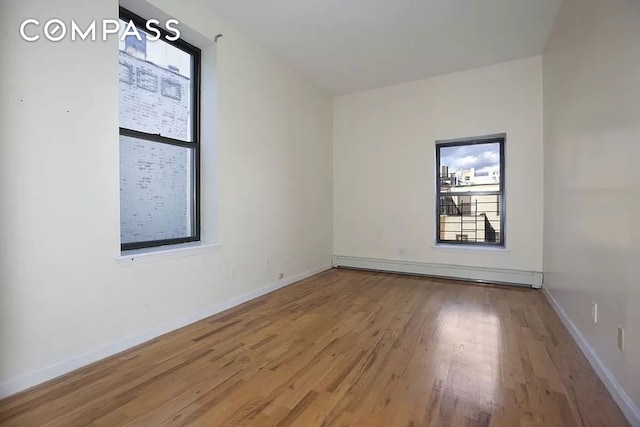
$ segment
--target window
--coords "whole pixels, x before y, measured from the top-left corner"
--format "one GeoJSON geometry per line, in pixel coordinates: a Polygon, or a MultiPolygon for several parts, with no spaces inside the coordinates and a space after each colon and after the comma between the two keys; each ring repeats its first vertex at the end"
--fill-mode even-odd
{"type": "Polygon", "coordinates": [[[504,214],[504,136],[493,136],[456,141],[436,142],[436,169],[439,173],[436,192],[437,232],[437,243],[448,243],[470,245],[487,245],[504,246],[505,227],[504,214]]]}
{"type": "MultiPolygon", "coordinates": [[[[160,27],[163,37],[157,40],[148,39],[144,30],[146,21],[121,8],[120,20],[135,23],[141,36],[129,35],[120,41],[119,52],[120,190],[121,250],[129,250],[196,241],[200,241],[200,155],[199,106],[200,50],[180,39],[173,41],[166,40],[167,35],[160,27]]],[[[121,33],[127,26],[121,22],[121,33]]]]}

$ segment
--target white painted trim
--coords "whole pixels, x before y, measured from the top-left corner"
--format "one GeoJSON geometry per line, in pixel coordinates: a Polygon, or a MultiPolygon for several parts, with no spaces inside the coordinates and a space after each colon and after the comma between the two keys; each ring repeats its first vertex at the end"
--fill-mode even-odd
{"type": "Polygon", "coordinates": [[[117,258],[120,265],[127,265],[151,262],[167,259],[196,255],[218,251],[222,248],[222,244],[203,244],[198,242],[196,243],[189,243],[156,248],[152,248],[122,252],[117,258]]]}
{"type": "Polygon", "coordinates": [[[336,255],[333,260],[333,265],[337,267],[345,267],[372,270],[405,273],[466,280],[489,283],[515,284],[540,288],[542,284],[542,272],[500,269],[468,266],[429,263],[413,261],[367,258],[336,255]]]}
{"type": "Polygon", "coordinates": [[[640,427],[640,410],[623,388],[608,368],[603,364],[590,344],[557,301],[551,294],[548,289],[543,288],[543,293],[587,359],[590,364],[618,405],[625,416],[632,426],[640,427]]]}
{"type": "Polygon", "coordinates": [[[276,290],[325,271],[331,269],[331,265],[324,265],[281,280],[251,292],[232,298],[228,300],[202,309],[143,332],[111,343],[99,348],[82,353],[60,361],[46,367],[0,383],[0,399],[4,398],[75,370],[123,351],[165,334],[201,320],[276,290]]]}

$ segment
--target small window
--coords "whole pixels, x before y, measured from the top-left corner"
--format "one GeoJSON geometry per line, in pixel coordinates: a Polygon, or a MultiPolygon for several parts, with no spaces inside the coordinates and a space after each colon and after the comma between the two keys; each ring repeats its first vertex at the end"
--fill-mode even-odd
{"type": "Polygon", "coordinates": [[[119,81],[130,85],[131,84],[133,83],[133,71],[132,66],[133,65],[121,62],[118,64],[120,65],[119,70],[119,81]]]}
{"type": "Polygon", "coordinates": [[[141,37],[129,35],[120,41],[119,52],[120,192],[121,249],[128,250],[196,241],[200,240],[200,205],[199,201],[200,181],[199,101],[200,50],[182,40],[169,41],[161,28],[163,36],[156,40],[145,32],[145,20],[120,8],[121,32],[126,28],[126,23],[134,22],[141,37]]]}
{"type": "Polygon", "coordinates": [[[436,169],[440,175],[436,181],[438,185],[436,191],[436,211],[439,215],[436,222],[437,232],[437,243],[448,243],[474,245],[491,245],[504,246],[504,146],[505,138],[500,136],[436,143],[436,169]]]}
{"type": "Polygon", "coordinates": [[[178,81],[163,78],[162,83],[162,95],[173,99],[177,101],[181,101],[182,95],[182,86],[178,81]]]}

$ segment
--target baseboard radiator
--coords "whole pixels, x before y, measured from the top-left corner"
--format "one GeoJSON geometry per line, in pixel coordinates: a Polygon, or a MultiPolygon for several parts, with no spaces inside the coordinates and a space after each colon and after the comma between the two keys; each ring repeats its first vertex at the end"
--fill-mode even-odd
{"type": "Polygon", "coordinates": [[[536,288],[542,288],[543,276],[542,272],[505,269],[500,269],[480,267],[429,263],[412,261],[369,258],[337,255],[333,256],[333,266],[358,269],[389,272],[447,278],[484,283],[505,284],[536,288]]]}

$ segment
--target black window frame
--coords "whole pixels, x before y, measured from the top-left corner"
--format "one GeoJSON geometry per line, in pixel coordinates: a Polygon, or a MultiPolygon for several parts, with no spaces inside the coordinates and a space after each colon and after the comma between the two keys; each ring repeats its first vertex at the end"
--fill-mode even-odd
{"type": "MultiPolygon", "coordinates": [[[[175,40],[166,39],[174,36],[160,26],[155,26],[161,34],[161,40],[183,51],[192,57],[192,65],[191,74],[193,82],[191,86],[191,142],[177,139],[126,128],[119,127],[119,136],[131,137],[154,143],[166,144],[190,149],[192,153],[191,159],[192,165],[192,196],[193,208],[191,213],[192,229],[192,235],[183,238],[165,239],[126,243],[121,243],[121,251],[126,251],[201,241],[200,189],[201,185],[200,181],[201,173],[200,168],[201,146],[200,140],[201,86],[201,49],[179,38],[175,40]]],[[[138,29],[146,32],[147,20],[120,6],[119,11],[119,18],[126,22],[132,21],[138,29]]]]}
{"type": "Polygon", "coordinates": [[[436,215],[436,244],[441,245],[483,246],[506,248],[506,222],[505,183],[506,179],[505,160],[505,152],[506,134],[496,136],[476,137],[445,141],[436,141],[435,145],[436,149],[436,177],[435,181],[436,185],[436,207],[435,211],[436,215]],[[441,193],[441,165],[440,161],[442,148],[474,145],[489,144],[492,143],[499,143],[500,161],[500,187],[499,191],[484,191],[445,193],[441,193]],[[499,204],[498,214],[500,218],[500,226],[498,231],[500,238],[500,242],[483,242],[451,240],[441,239],[441,222],[440,218],[441,206],[441,199],[443,195],[453,195],[457,196],[476,195],[497,195],[499,204]]]}

